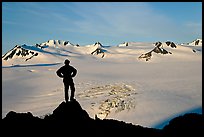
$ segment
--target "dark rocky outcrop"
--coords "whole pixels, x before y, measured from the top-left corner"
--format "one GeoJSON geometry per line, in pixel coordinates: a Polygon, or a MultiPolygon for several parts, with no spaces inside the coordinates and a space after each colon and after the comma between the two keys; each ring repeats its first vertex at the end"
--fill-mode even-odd
{"type": "Polygon", "coordinates": [[[87,112],[83,110],[78,101],[75,100],[67,103],[63,102],[54,110],[52,114],[47,115],[43,118],[41,118],[34,116],[30,112],[24,113],[17,113],[11,110],[2,121],[3,126],[2,130],[7,136],[12,135],[18,136],[19,135],[36,135],[40,136],[44,134],[48,136],[53,134],[69,136],[70,134],[75,136],[80,135],[87,136],[107,136],[112,135],[116,136],[127,135],[132,135],[140,137],[167,137],[165,136],[173,137],[183,135],[187,135],[190,133],[198,134],[193,132],[200,132],[203,128],[203,116],[199,114],[187,114],[174,119],[166,126],[162,129],[157,129],[145,127],[112,119],[104,119],[102,120],[96,117],[95,119],[90,118],[87,112]]]}
{"type": "Polygon", "coordinates": [[[187,43],[187,45],[195,46],[202,45],[202,39],[196,39],[191,42],[187,43]]]}
{"type": "Polygon", "coordinates": [[[68,41],[65,41],[64,43],[65,47],[68,43],[68,41]]]}
{"type": "Polygon", "coordinates": [[[199,44],[199,40],[196,40],[195,43],[195,45],[198,45],[199,44]]]}
{"type": "Polygon", "coordinates": [[[173,47],[171,48],[176,48],[176,44],[170,41],[168,41],[166,42],[167,46],[173,47]]]}
{"type": "Polygon", "coordinates": [[[97,55],[102,54],[101,58],[103,58],[105,55],[105,50],[101,48],[103,47],[101,43],[100,42],[96,42],[94,45],[94,46],[98,46],[95,50],[91,52],[92,55],[96,54],[97,55]]]}
{"type": "Polygon", "coordinates": [[[152,51],[148,52],[139,56],[138,58],[141,59],[143,58],[147,61],[151,59],[152,55],[152,51]]]}
{"type": "Polygon", "coordinates": [[[95,55],[102,54],[101,58],[103,58],[105,55],[104,51],[100,48],[98,48],[92,52],[91,53],[92,55],[97,54],[95,55]]]}
{"type": "MultiPolygon", "coordinates": [[[[164,48],[162,42],[158,41],[160,42],[156,42],[155,45],[155,47],[150,51],[146,53],[139,56],[138,59],[146,59],[144,60],[149,61],[152,57],[153,53],[152,52],[159,54],[173,54],[165,49],[164,48]]],[[[166,42],[167,46],[169,46],[173,48],[176,48],[176,45],[172,42],[168,41],[166,42]]]]}
{"type": "Polygon", "coordinates": [[[190,136],[188,135],[197,136],[195,137],[203,136],[204,126],[204,119],[202,114],[192,113],[188,113],[182,116],[179,116],[171,120],[168,125],[165,126],[162,131],[164,135],[168,137],[185,136],[190,136]]]}
{"type": "Polygon", "coordinates": [[[12,49],[9,51],[4,55],[2,57],[3,60],[8,60],[13,58],[16,57],[20,56],[21,57],[25,57],[25,61],[29,60],[29,59],[33,58],[33,57],[38,55],[38,53],[27,49],[24,47],[26,47],[28,46],[24,44],[24,45],[21,46],[17,45],[12,49]]]}

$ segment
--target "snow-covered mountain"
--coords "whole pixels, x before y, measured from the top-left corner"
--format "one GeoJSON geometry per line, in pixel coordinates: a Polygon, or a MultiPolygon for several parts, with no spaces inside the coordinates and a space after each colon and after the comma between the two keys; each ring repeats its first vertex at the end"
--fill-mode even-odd
{"type": "Polygon", "coordinates": [[[187,43],[187,45],[196,46],[202,46],[202,39],[195,39],[197,40],[193,40],[192,42],[187,43]]]}
{"type": "Polygon", "coordinates": [[[56,40],[48,40],[48,41],[43,43],[34,45],[35,46],[21,45],[17,45],[12,49],[2,56],[2,60],[7,61],[11,60],[20,59],[24,61],[28,61],[33,58],[38,56],[39,57],[43,55],[64,56],[69,56],[73,54],[96,55],[101,57],[102,59],[105,55],[106,50],[105,50],[100,42],[96,42],[96,43],[91,45],[87,45],[82,47],[78,45],[75,45],[69,42],[70,41],[56,40]]]}
{"type": "Polygon", "coordinates": [[[68,41],[58,40],[47,40],[49,41],[40,44],[36,44],[37,47],[45,48],[48,47],[52,47],[53,45],[53,47],[68,46],[77,46],[73,44],[68,41]]]}
{"type": "Polygon", "coordinates": [[[197,53],[202,52],[202,39],[196,39],[191,42],[185,43],[180,44],[183,46],[186,46],[191,48],[194,53],[197,53]]]}
{"type": "Polygon", "coordinates": [[[56,40],[47,40],[49,41],[39,44],[34,45],[36,46],[30,46],[25,44],[20,46],[21,45],[17,45],[12,49],[2,56],[2,59],[7,61],[13,59],[19,59],[19,58],[25,61],[27,61],[33,58],[33,57],[42,55],[43,53],[48,54],[48,53],[52,54],[55,53],[61,46],[61,48],[69,46],[76,46],[68,41],[56,40]],[[53,49],[55,50],[52,50],[53,49]]]}
{"type": "Polygon", "coordinates": [[[177,46],[172,42],[168,41],[164,43],[160,42],[157,42],[155,43],[155,47],[150,51],[146,53],[141,55],[142,56],[137,57],[140,59],[145,59],[147,61],[151,59],[153,53],[152,52],[159,54],[172,54],[172,52],[166,50],[165,48],[168,46],[172,48],[176,48],[177,46]]]}
{"type": "Polygon", "coordinates": [[[180,47],[184,48],[189,49],[194,52],[202,52],[202,39],[198,39],[192,42],[187,45],[180,45],[170,41],[162,42],[159,41],[155,43],[135,42],[125,42],[116,46],[104,46],[99,42],[89,45],[81,46],[72,44],[70,41],[56,40],[49,40],[45,42],[31,46],[25,44],[23,45],[17,45],[12,49],[2,56],[3,65],[19,64],[30,63],[48,63],[52,62],[54,63],[62,61],[66,57],[78,57],[82,58],[85,57],[104,58],[112,60],[113,59],[120,60],[124,60],[128,59],[137,60],[137,59],[141,60],[150,61],[152,59],[153,55],[162,58],[160,55],[160,57],[156,54],[169,55],[174,56],[174,52],[180,51],[180,47]],[[193,44],[198,46],[188,46],[193,44]]]}
{"type": "Polygon", "coordinates": [[[106,49],[104,48],[100,42],[96,42],[96,43],[90,45],[86,45],[82,47],[82,46],[78,48],[78,52],[79,52],[85,55],[91,55],[89,54],[94,55],[95,55],[102,58],[105,56],[106,49]]]}
{"type": "Polygon", "coordinates": [[[128,46],[128,42],[124,42],[124,43],[118,45],[118,47],[128,46]]]}
{"type": "Polygon", "coordinates": [[[25,60],[25,61],[29,61],[27,60],[34,58],[32,57],[38,56],[38,51],[37,53],[36,49],[38,50],[37,48],[33,46],[31,47],[32,46],[22,45],[23,46],[16,45],[14,48],[9,51],[4,55],[3,55],[2,59],[7,61],[8,60],[12,59],[21,58],[25,60]]]}

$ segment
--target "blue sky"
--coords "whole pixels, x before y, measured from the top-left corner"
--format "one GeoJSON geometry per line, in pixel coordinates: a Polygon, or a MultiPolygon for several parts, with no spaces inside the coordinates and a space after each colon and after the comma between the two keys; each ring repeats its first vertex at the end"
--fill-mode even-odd
{"type": "Polygon", "coordinates": [[[93,44],[98,41],[105,45],[117,45],[126,41],[133,42],[148,42],[165,41],[170,40],[176,43],[182,43],[189,42],[197,38],[202,38],[202,2],[126,2],[51,2],[2,2],[2,52],[5,53],[16,45],[20,45],[24,44],[33,45],[47,41],[51,39],[58,40],[67,40],[74,44],[84,45],[93,44]]]}

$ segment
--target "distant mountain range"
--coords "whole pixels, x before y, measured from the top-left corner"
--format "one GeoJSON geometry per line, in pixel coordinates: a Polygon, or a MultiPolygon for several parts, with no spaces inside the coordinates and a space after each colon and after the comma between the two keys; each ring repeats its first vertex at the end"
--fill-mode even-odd
{"type": "Polygon", "coordinates": [[[83,56],[87,55],[102,58],[111,57],[116,56],[120,54],[130,54],[127,52],[129,52],[133,53],[138,56],[135,58],[142,59],[148,61],[152,58],[152,54],[154,53],[161,54],[172,54],[172,52],[168,50],[172,48],[177,48],[177,46],[191,46],[193,52],[202,52],[202,39],[197,39],[193,41],[185,44],[186,43],[180,44],[174,44],[176,43],[170,41],[162,42],[159,41],[155,43],[149,43],[129,42],[125,42],[116,46],[104,46],[99,42],[89,45],[81,46],[77,44],[77,45],[72,44],[70,41],[56,40],[49,40],[46,42],[34,45],[17,45],[2,56],[2,61],[19,60],[26,62],[28,62],[33,59],[37,58],[41,59],[39,61],[46,58],[51,58],[47,56],[58,57],[79,56],[83,56]],[[141,47],[144,52],[144,48],[145,48],[150,50],[145,53],[137,52],[142,49],[138,48],[141,47]],[[126,51],[125,48],[131,50],[126,51]],[[142,45],[146,45],[146,47],[144,46],[142,45]]]}
{"type": "Polygon", "coordinates": [[[61,56],[67,56],[69,52],[70,54],[73,48],[75,47],[77,50],[83,54],[99,55],[100,54],[102,58],[104,57],[104,53],[105,51],[102,46],[101,43],[97,42],[96,43],[91,45],[87,45],[83,47],[79,47],[79,45],[75,45],[69,42],[70,41],[54,40],[47,40],[49,41],[39,44],[37,44],[33,46],[25,45],[27,44],[21,45],[17,45],[2,56],[2,60],[4,60],[6,61],[19,58],[25,61],[29,61],[30,59],[35,58],[43,54],[49,54],[61,56]]]}

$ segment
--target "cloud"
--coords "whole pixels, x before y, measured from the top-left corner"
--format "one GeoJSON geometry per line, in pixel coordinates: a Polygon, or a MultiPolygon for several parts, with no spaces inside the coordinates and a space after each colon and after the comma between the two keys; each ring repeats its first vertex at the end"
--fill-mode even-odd
{"type": "Polygon", "coordinates": [[[13,25],[21,25],[15,22],[4,20],[2,20],[2,24],[13,25]]]}
{"type": "MultiPolygon", "coordinates": [[[[199,35],[202,27],[200,23],[191,23],[185,24],[186,20],[182,19],[183,15],[173,16],[169,16],[166,12],[167,11],[161,12],[163,10],[158,10],[149,3],[137,2],[131,2],[127,3],[119,2],[118,3],[112,2],[105,3],[101,2],[97,2],[93,3],[74,3],[72,6],[71,11],[76,14],[79,19],[71,21],[72,27],[65,28],[65,30],[72,32],[84,33],[85,34],[102,36],[120,38],[129,37],[153,39],[159,39],[163,40],[170,39],[178,41],[185,40],[183,37],[187,36],[186,39],[190,36],[192,37],[191,32],[195,32],[193,34],[199,35]]],[[[166,9],[163,6],[162,9],[166,9]]],[[[172,12],[169,9],[168,12],[172,12]]]]}
{"type": "Polygon", "coordinates": [[[201,30],[202,26],[202,23],[200,22],[194,22],[190,21],[192,22],[186,22],[185,26],[189,28],[190,29],[201,31],[203,30],[201,30]]]}
{"type": "Polygon", "coordinates": [[[189,35],[191,35],[193,37],[198,38],[202,38],[202,22],[197,22],[189,21],[191,22],[187,22],[184,24],[185,28],[189,33],[189,35]],[[198,37],[195,37],[196,36],[198,37]]]}
{"type": "Polygon", "coordinates": [[[76,4],[75,7],[75,14],[77,14],[80,18],[81,16],[81,20],[73,20],[73,24],[74,28],[67,30],[72,30],[77,31],[80,33],[88,33],[94,35],[108,35],[117,37],[118,36],[128,35],[143,36],[147,36],[151,34],[158,35],[158,37],[161,36],[161,31],[168,30],[166,31],[171,30],[170,26],[172,26],[173,21],[167,17],[159,13],[157,13],[153,10],[149,4],[145,3],[142,3],[135,2],[131,3],[95,3],[80,5],[82,4],[76,4]]]}

